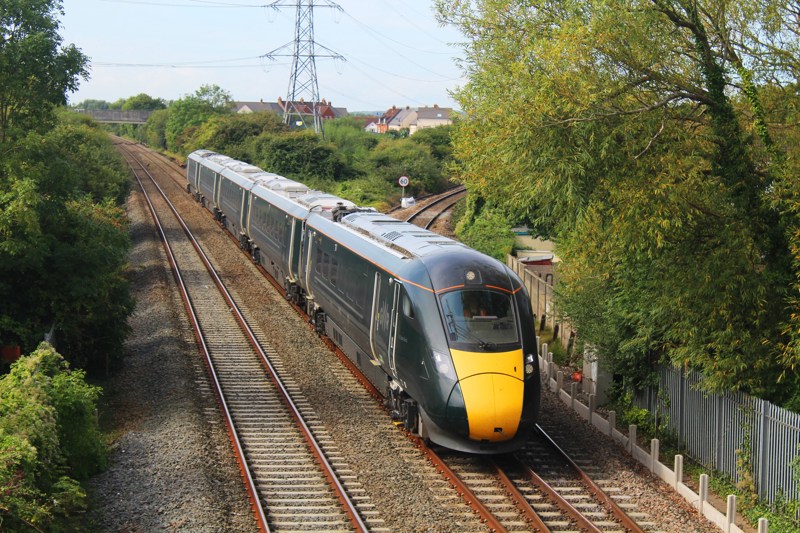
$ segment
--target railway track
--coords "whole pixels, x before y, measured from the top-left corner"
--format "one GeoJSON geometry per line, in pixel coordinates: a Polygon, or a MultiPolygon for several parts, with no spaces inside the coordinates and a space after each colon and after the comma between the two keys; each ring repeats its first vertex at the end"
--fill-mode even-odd
{"type": "MultiPolygon", "coordinates": [[[[429,448],[425,451],[443,475],[481,517],[491,532],[539,532],[644,533],[643,527],[653,527],[652,523],[639,524],[607,493],[616,491],[613,486],[602,489],[595,483],[540,429],[539,438],[531,440],[524,451],[495,458],[455,453],[445,450],[440,453],[429,448]]],[[[623,494],[617,494],[617,498],[625,499],[623,494]]]]}
{"type": "MultiPolygon", "coordinates": [[[[555,459],[554,452],[545,450],[551,445],[533,441],[524,453],[518,453],[516,458],[506,458],[496,463],[488,462],[482,457],[466,457],[455,454],[444,454],[440,457],[432,450],[412,437],[409,441],[413,444],[400,452],[409,469],[425,470],[415,450],[422,449],[442,477],[430,484],[437,487],[434,501],[440,506],[450,506],[449,515],[466,524],[460,531],[477,531],[457,500],[462,498],[490,531],[601,531],[605,532],[642,531],[632,520],[629,524],[624,518],[615,518],[611,508],[612,499],[589,488],[580,474],[571,474],[568,482],[563,459],[555,459]],[[544,481],[533,481],[529,470],[537,471],[544,481]],[[554,494],[542,487],[543,483],[555,488],[554,494]]],[[[263,452],[263,459],[254,461],[255,465],[281,460],[283,456],[302,454],[301,445],[284,454],[282,441],[268,441],[264,436],[275,430],[258,428],[252,432],[261,436],[245,448],[263,452]]],[[[126,147],[146,154],[148,165],[156,165],[170,175],[173,184],[184,191],[179,165],[169,162],[162,162],[158,156],[141,147],[126,147]]],[[[353,489],[366,503],[360,505],[365,527],[371,531],[385,530],[379,518],[371,513],[369,499],[353,480],[353,489]]],[[[252,411],[242,417],[244,427],[258,427],[261,418],[276,416],[264,411],[252,411]]],[[[233,365],[241,368],[248,374],[259,374],[261,363],[250,364],[249,355],[233,365]]],[[[376,408],[368,424],[390,426],[388,417],[382,408],[376,408]]],[[[306,499],[300,485],[292,486],[284,484],[286,498],[306,499]]],[[[234,393],[244,406],[261,395],[251,393],[246,388],[234,393]]],[[[312,530],[308,524],[289,517],[285,527],[305,531],[312,530]]],[[[440,201],[438,205],[455,203],[466,191],[454,191],[452,195],[440,201]]],[[[348,370],[343,367],[333,371],[341,382],[347,381],[348,370]]],[[[335,520],[344,520],[344,515],[330,511],[335,520]]],[[[334,495],[333,503],[325,509],[340,507],[334,495]]],[[[605,486],[606,492],[618,493],[613,486],[605,486]]],[[[624,501],[625,495],[615,493],[615,499],[624,501]]],[[[359,529],[351,523],[344,530],[359,529]]],[[[225,334],[235,328],[226,325],[225,334]]],[[[351,367],[348,372],[357,373],[357,369],[351,367]]],[[[346,472],[346,464],[337,469],[346,472]]],[[[323,487],[325,481],[314,486],[323,487]]],[[[234,380],[246,379],[241,375],[234,380]]]]}
{"type": "Polygon", "coordinates": [[[404,220],[407,222],[412,223],[425,229],[430,229],[439,218],[467,195],[466,187],[459,186],[437,197],[432,202],[426,202],[404,220]]]}
{"type": "Polygon", "coordinates": [[[123,151],[145,195],[168,252],[169,257],[208,367],[251,500],[256,519],[262,531],[381,531],[382,525],[355,481],[349,481],[348,486],[340,479],[352,475],[304,399],[298,395],[292,382],[281,377],[281,369],[271,364],[270,355],[275,352],[248,325],[200,247],[147,170],[136,158],[134,149],[126,146],[123,151]]]}

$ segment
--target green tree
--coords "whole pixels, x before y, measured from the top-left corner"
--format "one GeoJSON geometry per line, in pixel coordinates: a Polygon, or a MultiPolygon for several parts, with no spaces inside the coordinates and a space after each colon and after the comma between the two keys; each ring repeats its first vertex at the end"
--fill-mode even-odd
{"type": "Polygon", "coordinates": [[[745,390],[784,402],[789,391],[775,383],[787,366],[777,362],[775,340],[797,306],[785,299],[794,275],[788,243],[798,218],[785,215],[789,176],[784,150],[798,151],[772,141],[771,128],[794,129],[796,122],[768,126],[762,99],[766,88],[796,77],[797,31],[784,16],[791,6],[777,2],[653,0],[618,1],[572,0],[565,2],[506,0],[436,2],[442,20],[457,24],[468,38],[465,66],[471,79],[456,95],[469,119],[459,123],[453,135],[460,179],[475,193],[513,218],[529,220],[540,233],[555,237],[563,262],[560,274],[560,306],[571,318],[584,338],[599,348],[615,369],[641,381],[648,375],[649,364],[663,356],[675,364],[703,370],[710,387],[745,390]],[[771,48],[781,57],[761,53],[771,48]]]}
{"type": "Polygon", "coordinates": [[[169,116],[169,109],[162,110],[158,110],[151,114],[147,121],[139,131],[139,140],[157,149],[167,149],[166,138],[166,127],[169,116]]]}
{"type": "Polygon", "coordinates": [[[288,131],[288,127],[284,125],[281,119],[277,114],[270,112],[259,112],[259,113],[215,115],[211,117],[195,130],[193,137],[187,145],[187,151],[192,151],[198,149],[211,149],[237,159],[244,160],[252,159],[250,148],[252,141],[262,134],[270,134],[288,131]]]}
{"type": "Polygon", "coordinates": [[[432,128],[427,128],[419,130],[413,135],[408,138],[415,142],[427,146],[436,160],[443,164],[448,163],[452,158],[451,134],[453,126],[439,126],[432,128]]]}
{"type": "Polygon", "coordinates": [[[0,143],[22,134],[29,129],[44,131],[54,123],[52,111],[55,107],[66,103],[66,94],[77,89],[79,79],[88,79],[87,58],[73,45],[63,46],[63,38],[58,34],[59,24],[57,17],[61,12],[61,0],[6,0],[0,4],[0,143]]]}
{"type": "Polygon", "coordinates": [[[100,389],[87,384],[83,372],[71,370],[62,356],[45,342],[36,350],[13,365],[10,373],[0,378],[0,526],[6,531],[78,530],[76,519],[86,508],[86,495],[78,481],[104,468],[107,453],[100,434],[96,410],[100,389]]]}
{"type": "Polygon", "coordinates": [[[122,110],[153,110],[166,109],[167,105],[163,98],[155,98],[143,93],[137,95],[126,99],[122,106],[122,110]]]}
{"type": "Polygon", "coordinates": [[[312,132],[304,130],[280,134],[263,134],[253,141],[253,163],[264,169],[324,190],[328,189],[327,184],[344,179],[348,174],[346,163],[332,145],[322,140],[312,132]]]}
{"type": "Polygon", "coordinates": [[[126,318],[132,309],[127,280],[123,277],[129,241],[124,213],[117,205],[125,199],[130,184],[121,162],[105,134],[87,126],[66,126],[56,128],[44,136],[33,132],[16,143],[13,150],[0,163],[0,297],[4,303],[0,318],[0,338],[7,344],[20,344],[26,349],[33,348],[54,324],[58,339],[79,365],[105,370],[111,362],[120,361],[122,341],[127,331],[126,318]]]}
{"type": "Polygon", "coordinates": [[[169,113],[165,127],[165,139],[168,150],[179,153],[186,153],[190,151],[187,146],[198,127],[212,116],[230,112],[229,105],[231,98],[226,92],[217,86],[203,86],[193,94],[173,102],[169,107],[169,113]]]}
{"type": "Polygon", "coordinates": [[[429,147],[424,144],[415,142],[409,138],[399,139],[385,138],[370,152],[369,157],[372,173],[393,184],[402,176],[407,176],[410,181],[408,192],[413,195],[438,192],[444,188],[444,180],[441,166],[432,155],[429,147]]]}

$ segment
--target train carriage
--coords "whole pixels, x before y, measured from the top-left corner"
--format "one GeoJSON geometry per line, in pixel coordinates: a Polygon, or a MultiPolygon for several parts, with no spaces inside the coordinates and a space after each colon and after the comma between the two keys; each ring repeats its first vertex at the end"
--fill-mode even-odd
{"type": "Polygon", "coordinates": [[[393,414],[412,430],[440,445],[475,453],[499,453],[521,448],[537,420],[539,405],[539,381],[534,322],[528,296],[517,275],[504,265],[460,243],[319,191],[311,191],[301,184],[211,152],[201,151],[191,154],[187,166],[187,187],[218,210],[227,230],[239,233],[241,245],[276,278],[285,282],[287,297],[304,307],[319,331],[330,337],[385,395],[393,414]]]}

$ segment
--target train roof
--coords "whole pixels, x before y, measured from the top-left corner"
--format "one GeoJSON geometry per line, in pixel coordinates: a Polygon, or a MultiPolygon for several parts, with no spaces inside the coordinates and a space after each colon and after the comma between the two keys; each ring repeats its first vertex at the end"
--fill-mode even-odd
{"type": "Polygon", "coordinates": [[[301,183],[297,182],[276,174],[262,171],[262,173],[252,175],[261,186],[293,199],[308,193],[310,188],[301,183]]]}
{"type": "Polygon", "coordinates": [[[462,243],[378,212],[358,212],[343,217],[341,222],[345,225],[374,240],[384,245],[411,256],[423,258],[440,253],[446,253],[456,249],[472,250],[462,243]]]}

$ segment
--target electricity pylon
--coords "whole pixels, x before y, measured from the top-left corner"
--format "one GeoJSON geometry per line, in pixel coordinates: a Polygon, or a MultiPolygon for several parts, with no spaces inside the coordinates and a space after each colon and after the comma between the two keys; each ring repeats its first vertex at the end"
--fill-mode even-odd
{"type": "Polygon", "coordinates": [[[297,0],[293,4],[278,0],[266,6],[276,9],[283,7],[296,7],[295,40],[286,44],[262,56],[273,61],[277,57],[287,57],[291,55],[283,52],[291,47],[292,67],[284,110],[284,124],[300,124],[307,128],[306,118],[311,116],[315,132],[319,134],[322,130],[320,111],[320,100],[316,64],[316,58],[329,58],[345,60],[343,56],[314,41],[313,11],[315,7],[330,7],[342,12],[342,7],[329,0],[297,0]]]}

